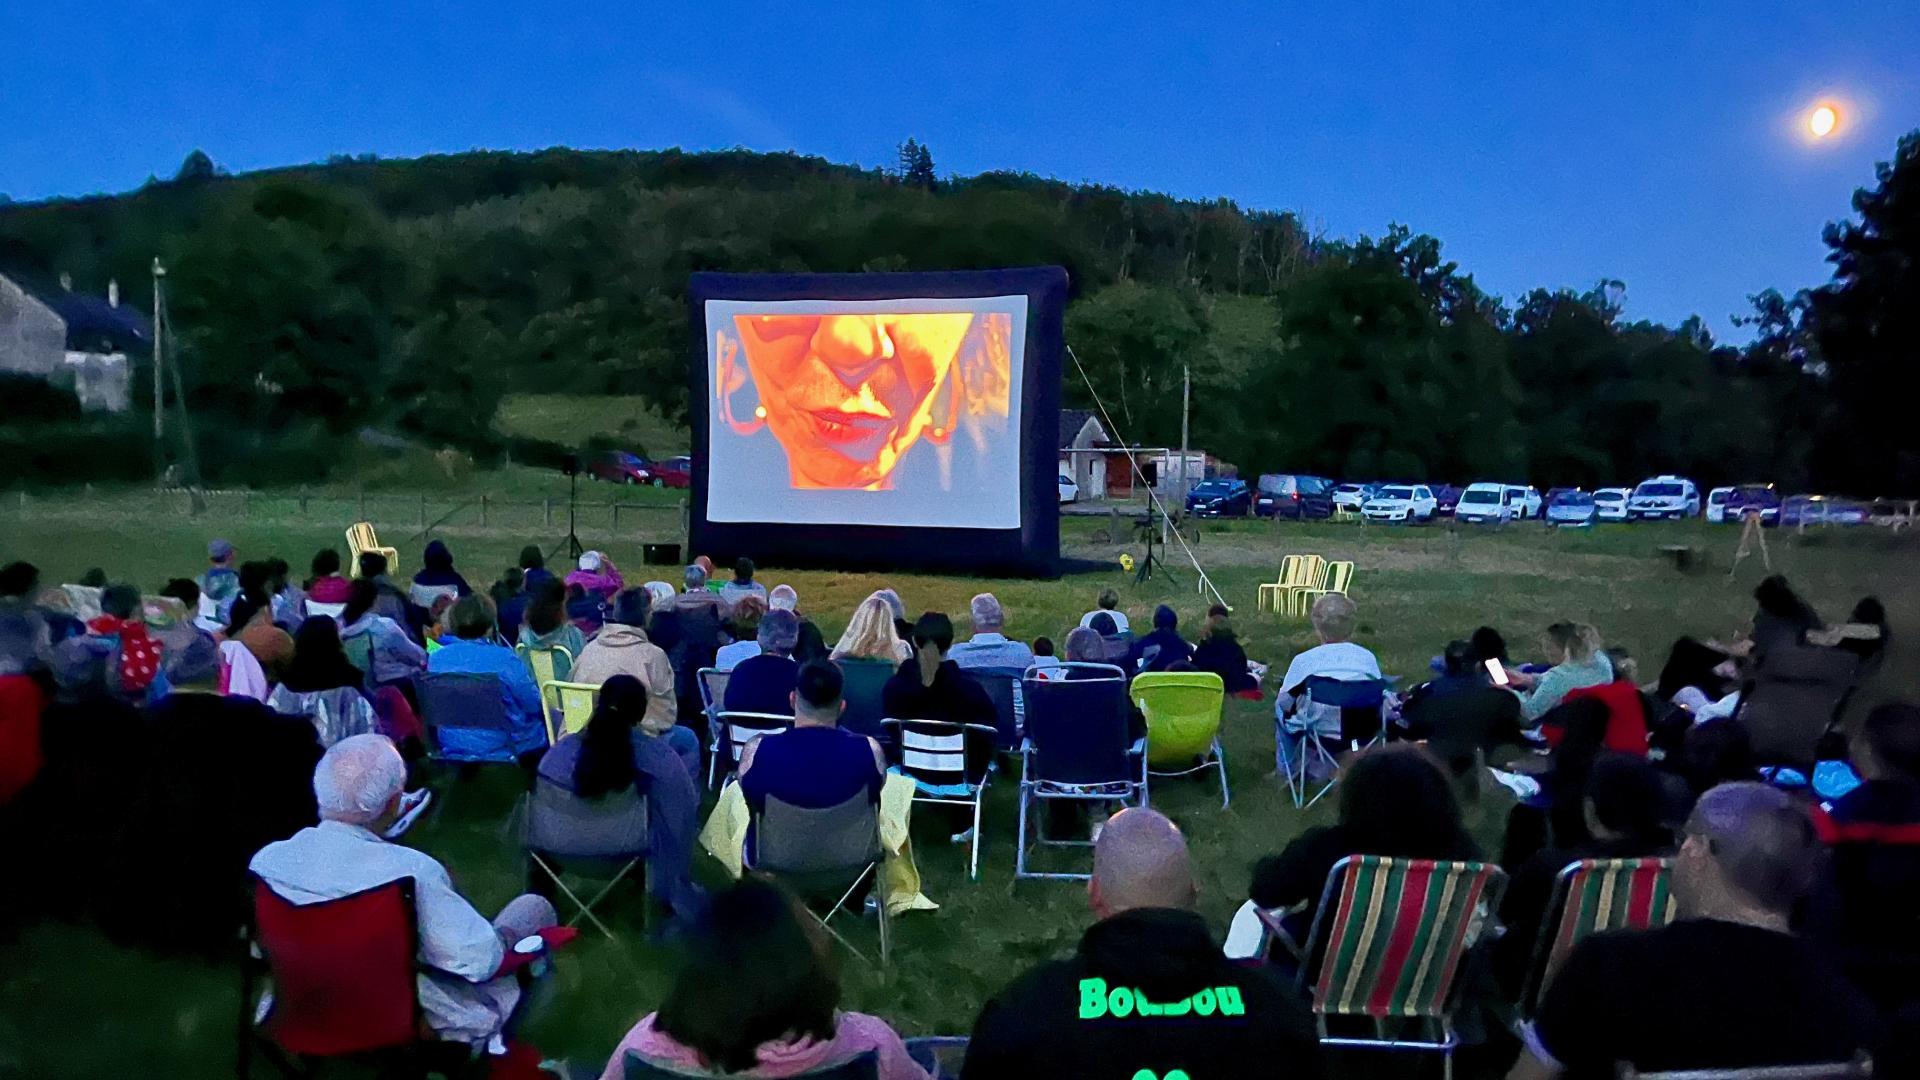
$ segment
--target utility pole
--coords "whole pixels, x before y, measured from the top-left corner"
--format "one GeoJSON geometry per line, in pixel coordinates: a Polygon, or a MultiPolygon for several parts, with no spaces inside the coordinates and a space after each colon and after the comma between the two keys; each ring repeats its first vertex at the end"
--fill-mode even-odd
{"type": "Polygon", "coordinates": [[[163,284],[166,271],[156,255],[151,264],[153,299],[151,327],[152,337],[154,461],[157,475],[163,479],[165,467],[163,388],[163,333],[164,307],[163,284]]]}

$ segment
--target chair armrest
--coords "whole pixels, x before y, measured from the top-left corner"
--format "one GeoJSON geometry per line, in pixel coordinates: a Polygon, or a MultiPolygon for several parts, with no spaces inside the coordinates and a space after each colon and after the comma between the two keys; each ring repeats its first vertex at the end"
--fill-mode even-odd
{"type": "Polygon", "coordinates": [[[520,952],[511,944],[506,948],[499,968],[486,981],[490,981],[515,972],[535,962],[546,958],[579,936],[579,931],[573,927],[556,926],[544,928],[536,932],[536,936],[542,939],[543,947],[537,951],[529,953],[520,952]]]}

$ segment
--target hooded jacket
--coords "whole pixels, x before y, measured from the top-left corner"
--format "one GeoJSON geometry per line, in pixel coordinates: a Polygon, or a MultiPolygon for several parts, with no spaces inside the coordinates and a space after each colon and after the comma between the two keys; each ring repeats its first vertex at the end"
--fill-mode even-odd
{"type": "Polygon", "coordinates": [[[450,589],[458,597],[468,596],[473,592],[468,582],[454,567],[452,554],[443,542],[434,539],[425,549],[422,557],[423,567],[412,579],[413,588],[409,592],[409,599],[418,607],[430,609],[435,599],[450,589]]]}
{"type": "Polygon", "coordinates": [[[374,684],[386,684],[404,681],[426,669],[426,652],[408,637],[402,628],[384,616],[368,611],[355,621],[341,628],[340,635],[343,645],[350,650],[355,647],[351,642],[362,637],[366,639],[370,664],[367,674],[374,684]]]}
{"type": "Polygon", "coordinates": [[[676,715],[675,677],[666,652],[652,643],[642,628],[609,622],[581,652],[572,667],[570,681],[599,685],[616,675],[625,674],[637,677],[648,690],[648,705],[640,727],[649,734],[659,735],[675,725],[676,715]]]}
{"type": "Polygon", "coordinates": [[[1236,1080],[1240,1078],[1316,1078],[1322,1074],[1321,1055],[1312,1018],[1302,997],[1268,969],[1242,966],[1226,959],[1197,914],[1173,909],[1137,909],[1117,914],[1089,928],[1072,958],[1042,964],[1017,980],[987,1003],[973,1029],[962,1080],[995,1080],[1002,1077],[1088,1078],[1094,1080],[1178,1071],[1193,1080],[1236,1080]]]}

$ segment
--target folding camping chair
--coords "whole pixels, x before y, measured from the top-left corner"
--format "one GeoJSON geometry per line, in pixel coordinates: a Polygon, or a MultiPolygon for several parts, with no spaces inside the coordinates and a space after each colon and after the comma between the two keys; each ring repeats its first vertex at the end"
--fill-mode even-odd
{"type": "Polygon", "coordinates": [[[881,724],[886,717],[882,701],[883,687],[895,672],[897,664],[882,660],[845,658],[834,661],[843,676],[843,698],[845,705],[839,723],[840,728],[885,741],[898,733],[885,730],[881,724]]]}
{"type": "Polygon", "coordinates": [[[1767,650],[1744,686],[1735,716],[1751,734],[1754,761],[1762,766],[1789,767],[1811,777],[1821,737],[1830,729],[1856,684],[1860,667],[1859,656],[1845,649],[1794,642],[1767,650]]]}
{"type": "Polygon", "coordinates": [[[1287,592],[1288,614],[1300,617],[1310,614],[1312,606],[1321,596],[1332,594],[1346,595],[1355,572],[1355,563],[1350,561],[1325,563],[1323,580],[1316,586],[1298,588],[1287,592]]]}
{"type": "Polygon", "coordinates": [[[524,846],[530,860],[579,910],[565,924],[570,926],[585,917],[612,939],[616,935],[592,910],[638,867],[644,882],[644,858],[648,851],[648,813],[644,797],[634,788],[593,799],[583,799],[567,787],[544,774],[537,774],[533,788],[527,797],[527,821],[524,846]],[[589,900],[582,900],[563,879],[562,872],[589,873],[606,881],[589,900]]]}
{"type": "MultiPolygon", "coordinates": [[[[724,752],[728,775],[737,773],[739,763],[746,746],[759,736],[784,731],[794,726],[794,717],[786,715],[721,711],[715,724],[714,755],[716,762],[724,752]]],[[[710,763],[710,787],[714,781],[714,763],[710,763]]]]}
{"type": "MultiPolygon", "coordinates": [[[[1532,1017],[1544,991],[1573,947],[1593,932],[1618,929],[1649,929],[1666,925],[1676,917],[1676,907],[1670,884],[1671,861],[1663,858],[1587,859],[1570,863],[1558,872],[1546,916],[1538,930],[1533,955],[1519,1002],[1521,1017],[1532,1017]]],[[[1509,927],[1509,933],[1526,933],[1527,927],[1509,927]]]]}
{"type": "Polygon", "coordinates": [[[311,618],[324,616],[338,620],[342,618],[347,605],[343,603],[321,603],[310,598],[305,601],[305,612],[307,617],[311,618]]]}
{"type": "Polygon", "coordinates": [[[1507,877],[1492,864],[1401,859],[1368,855],[1342,857],[1332,868],[1301,955],[1298,982],[1311,993],[1311,1006],[1322,1045],[1385,1050],[1435,1050],[1443,1053],[1443,1076],[1452,1078],[1452,1051],[1459,1041],[1451,1021],[1461,985],[1459,968],[1496,908],[1507,877]],[[1371,1019],[1374,1035],[1370,1038],[1329,1032],[1330,1018],[1371,1019]],[[1389,1032],[1390,1024],[1413,1028],[1412,1032],[1389,1032]]]}
{"type": "Polygon", "coordinates": [[[1313,564],[1322,558],[1316,555],[1289,554],[1282,558],[1278,576],[1275,582],[1259,584],[1256,610],[1279,613],[1285,609],[1285,597],[1293,589],[1303,587],[1316,582],[1317,567],[1313,564]]]}
{"type": "Polygon", "coordinates": [[[386,1068],[381,1075],[426,1074],[429,1059],[445,1056],[466,1059],[466,1047],[422,1039],[423,1019],[417,996],[417,933],[413,879],[403,878],[340,898],[295,905],[254,876],[250,957],[243,959],[238,1068],[240,1077],[250,1076],[253,1051],[260,1049],[283,1075],[305,1075],[305,1066],[328,1060],[356,1060],[386,1068]],[[265,966],[273,992],[263,1017],[255,1012],[260,969],[265,966]]]}
{"type": "Polygon", "coordinates": [[[348,528],[345,534],[349,546],[352,577],[359,577],[359,557],[366,553],[376,553],[386,556],[389,574],[398,572],[399,567],[397,549],[380,546],[373,525],[367,522],[359,522],[348,528]]]}
{"type": "Polygon", "coordinates": [[[421,720],[430,737],[432,756],[435,760],[464,763],[517,763],[511,721],[504,702],[498,677],[494,674],[430,672],[416,676],[415,683],[421,720]],[[477,751],[446,751],[443,734],[454,731],[473,732],[477,742],[487,748],[477,751]]]}
{"type": "Polygon", "coordinates": [[[1870,1080],[1874,1075],[1873,1062],[1863,1051],[1851,1061],[1802,1065],[1702,1069],[1653,1072],[1639,1072],[1629,1063],[1619,1063],[1616,1074],[1617,1080],[1870,1080]]]}
{"type": "Polygon", "coordinates": [[[999,751],[1010,753],[1015,752],[1020,748],[1024,707],[1021,686],[1025,671],[1008,668],[979,667],[962,669],[980,684],[994,703],[996,711],[996,741],[999,751]]]}
{"type": "MultiPolygon", "coordinates": [[[[880,842],[878,805],[863,791],[834,807],[811,809],[794,806],[769,796],[762,807],[752,811],[753,833],[751,868],[783,882],[806,902],[803,906],[821,926],[861,959],[868,959],[830,924],[835,915],[844,910],[858,915],[869,892],[878,892],[884,850],[880,842]],[[813,909],[815,903],[835,897],[823,915],[813,909]]],[[[888,962],[890,934],[885,902],[878,903],[880,964],[888,962]]]]}
{"type": "MultiPolygon", "coordinates": [[[[1023,682],[1027,711],[1022,753],[1016,879],[1088,880],[1089,874],[1027,871],[1028,823],[1033,803],[1063,800],[1085,803],[1129,802],[1144,805],[1147,796],[1146,749],[1130,740],[1126,674],[1112,665],[1065,663],[1050,669],[1030,668],[1023,682]]],[[[1093,841],[1053,840],[1046,838],[1044,824],[1036,820],[1035,845],[1089,847],[1093,841]]]]}
{"type": "MultiPolygon", "coordinates": [[[[1317,722],[1298,713],[1276,721],[1276,737],[1281,743],[1281,768],[1296,809],[1311,806],[1337,783],[1340,766],[1335,752],[1327,747],[1327,736],[1318,729],[1317,722]],[[1305,794],[1312,781],[1308,774],[1310,763],[1317,761],[1326,770],[1327,780],[1310,799],[1305,794]],[[1294,753],[1286,754],[1286,740],[1293,740],[1294,753]]],[[[1341,680],[1323,676],[1309,677],[1302,686],[1308,703],[1341,709],[1341,732],[1337,743],[1343,751],[1362,749],[1384,741],[1384,701],[1389,683],[1385,680],[1341,680]]]]}
{"type": "Polygon", "coordinates": [[[984,791],[990,777],[996,730],[985,725],[923,720],[886,719],[881,722],[899,748],[899,770],[915,782],[914,802],[973,807],[969,863],[970,879],[977,880],[984,791]]]}
{"type": "Polygon", "coordinates": [[[1139,674],[1132,679],[1131,696],[1146,718],[1148,776],[1184,776],[1216,767],[1219,773],[1223,810],[1229,806],[1230,795],[1223,751],[1218,737],[1225,695],[1223,678],[1214,672],[1160,672],[1139,674]]]}
{"type": "Polygon", "coordinates": [[[548,681],[540,684],[542,706],[550,744],[557,743],[562,736],[584,730],[597,704],[597,699],[602,688],[599,684],[558,681],[548,681]]]}
{"type": "Polygon", "coordinates": [[[695,683],[699,692],[703,713],[706,719],[710,740],[708,750],[709,772],[708,783],[710,788],[714,787],[718,777],[717,766],[721,756],[723,732],[719,719],[720,709],[731,673],[710,666],[697,670],[695,683]]]}

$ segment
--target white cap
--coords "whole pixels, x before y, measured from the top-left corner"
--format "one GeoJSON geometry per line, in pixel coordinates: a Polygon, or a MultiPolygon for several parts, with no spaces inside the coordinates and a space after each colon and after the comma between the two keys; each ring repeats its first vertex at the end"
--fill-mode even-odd
{"type": "Polygon", "coordinates": [[[586,551],[579,557],[578,566],[581,571],[590,572],[597,572],[601,569],[603,557],[598,551],[586,551]]]}

